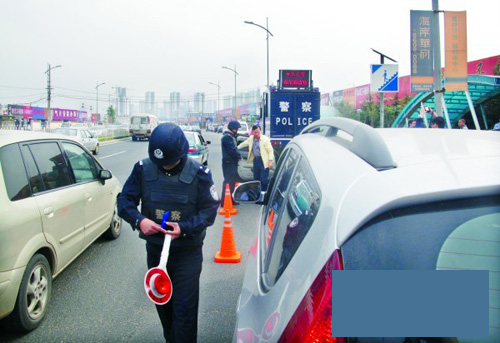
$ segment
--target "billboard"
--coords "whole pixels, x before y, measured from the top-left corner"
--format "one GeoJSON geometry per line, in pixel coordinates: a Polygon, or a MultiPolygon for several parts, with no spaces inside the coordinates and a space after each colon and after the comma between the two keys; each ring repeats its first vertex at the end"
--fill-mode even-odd
{"type": "Polygon", "coordinates": [[[410,28],[411,36],[411,92],[426,92],[433,91],[434,86],[433,69],[433,44],[431,32],[433,13],[432,11],[420,11],[410,10],[411,19],[411,30],[410,28]]]}
{"type": "Polygon", "coordinates": [[[445,85],[446,91],[468,91],[467,76],[467,39],[466,16],[466,11],[454,12],[446,11],[444,15],[445,37],[445,85]]]}

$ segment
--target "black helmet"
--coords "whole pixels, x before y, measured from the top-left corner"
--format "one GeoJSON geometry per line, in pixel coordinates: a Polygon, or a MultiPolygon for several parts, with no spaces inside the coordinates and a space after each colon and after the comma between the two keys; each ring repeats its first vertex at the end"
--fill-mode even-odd
{"type": "Polygon", "coordinates": [[[164,123],[157,126],[153,131],[150,137],[148,149],[149,157],[151,161],[159,166],[166,166],[171,165],[186,156],[187,156],[189,145],[184,133],[180,127],[172,123],[164,123]]]}
{"type": "Polygon", "coordinates": [[[228,130],[233,130],[241,128],[241,124],[237,121],[230,121],[228,125],[228,130]]]}

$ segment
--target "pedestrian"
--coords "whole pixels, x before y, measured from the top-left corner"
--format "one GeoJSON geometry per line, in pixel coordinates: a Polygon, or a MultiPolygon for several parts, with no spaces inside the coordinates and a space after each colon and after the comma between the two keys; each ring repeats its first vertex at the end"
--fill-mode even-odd
{"type": "Polygon", "coordinates": [[[494,131],[500,131],[500,118],[499,118],[497,123],[494,125],[493,130],[494,131]]]}
{"type": "Polygon", "coordinates": [[[19,130],[20,128],[20,122],[18,118],[16,118],[15,121],[15,126],[16,130],[19,130]]]}
{"type": "Polygon", "coordinates": [[[248,163],[253,162],[253,170],[254,180],[260,181],[262,186],[262,191],[266,191],[269,180],[269,171],[273,168],[274,160],[274,151],[269,138],[261,133],[261,127],[255,124],[252,128],[252,133],[245,141],[238,145],[238,150],[248,146],[249,150],[247,161],[248,163]]]}
{"type": "Polygon", "coordinates": [[[172,123],[163,123],[156,127],[151,135],[148,148],[149,158],[137,162],[128,178],[118,199],[118,214],[131,225],[133,229],[139,231],[139,237],[146,240],[147,268],[157,267],[160,260],[165,234],[171,235],[172,240],[166,268],[172,282],[173,293],[169,302],[164,305],[155,305],[163,327],[163,333],[167,342],[196,342],[199,298],[199,282],[202,266],[202,247],[207,227],[212,225],[216,218],[219,201],[210,170],[187,156],[189,144],[181,128],[172,123]],[[173,230],[166,231],[160,227],[164,211],[170,211],[169,225],[173,230]],[[141,204],[140,213],[136,207],[141,204]]]}
{"type": "Polygon", "coordinates": [[[430,127],[433,128],[444,128],[445,126],[445,122],[444,118],[440,116],[435,116],[437,117],[432,117],[430,123],[430,127]]]}
{"type": "Polygon", "coordinates": [[[468,127],[467,127],[465,119],[461,118],[460,120],[459,118],[458,125],[460,129],[468,130],[468,127]]]}
{"type": "Polygon", "coordinates": [[[415,128],[416,123],[415,119],[409,119],[408,122],[407,127],[410,128],[415,128]]]}
{"type": "MultiPolygon", "coordinates": [[[[238,174],[238,163],[242,158],[240,153],[238,152],[236,139],[238,130],[242,125],[237,121],[230,121],[227,127],[227,131],[223,133],[221,140],[222,160],[222,168],[224,180],[223,183],[221,207],[224,207],[224,204],[226,184],[229,184],[231,195],[233,194],[236,182],[241,182],[240,178],[238,174]]],[[[238,205],[233,199],[233,204],[238,205]]]]}

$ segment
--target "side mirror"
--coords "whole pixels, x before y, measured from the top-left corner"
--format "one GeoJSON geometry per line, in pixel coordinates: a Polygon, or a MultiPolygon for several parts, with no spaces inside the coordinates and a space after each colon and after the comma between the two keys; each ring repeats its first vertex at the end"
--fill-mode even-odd
{"type": "Polygon", "coordinates": [[[100,170],[99,173],[99,179],[100,179],[102,184],[105,184],[105,180],[110,179],[112,178],[112,174],[111,171],[107,170],[100,170]]]}
{"type": "Polygon", "coordinates": [[[206,141],[206,144],[211,144],[211,141],[206,141]]]}
{"type": "Polygon", "coordinates": [[[240,184],[234,191],[233,194],[235,201],[242,202],[254,203],[260,200],[261,196],[261,185],[260,181],[252,181],[240,184]]]}

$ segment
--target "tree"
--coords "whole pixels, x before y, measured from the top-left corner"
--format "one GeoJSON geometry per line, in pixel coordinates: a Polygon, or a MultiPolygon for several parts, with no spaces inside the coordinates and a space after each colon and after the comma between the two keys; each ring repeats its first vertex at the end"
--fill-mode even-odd
{"type": "Polygon", "coordinates": [[[494,75],[500,75],[500,58],[498,58],[497,63],[494,68],[494,75]]]}
{"type": "Polygon", "coordinates": [[[112,123],[116,122],[116,114],[114,109],[113,106],[109,106],[107,110],[106,114],[108,118],[107,122],[112,123]]]}

